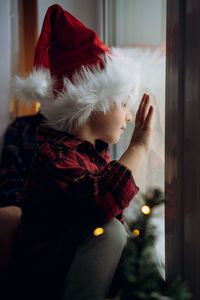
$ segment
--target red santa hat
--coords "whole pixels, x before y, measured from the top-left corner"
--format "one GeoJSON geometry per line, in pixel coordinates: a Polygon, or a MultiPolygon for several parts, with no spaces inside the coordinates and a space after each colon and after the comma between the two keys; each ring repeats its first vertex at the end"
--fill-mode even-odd
{"type": "Polygon", "coordinates": [[[26,78],[16,77],[15,86],[15,94],[17,98],[23,98],[26,100],[40,101],[42,113],[43,113],[53,128],[65,131],[74,126],[81,126],[89,117],[93,110],[107,112],[113,102],[120,103],[128,96],[133,100],[137,98],[139,82],[139,74],[137,65],[130,57],[123,55],[118,49],[109,49],[100,39],[95,32],[87,27],[57,4],[48,8],[43,23],[42,30],[35,49],[34,66],[32,73],[26,78]]]}

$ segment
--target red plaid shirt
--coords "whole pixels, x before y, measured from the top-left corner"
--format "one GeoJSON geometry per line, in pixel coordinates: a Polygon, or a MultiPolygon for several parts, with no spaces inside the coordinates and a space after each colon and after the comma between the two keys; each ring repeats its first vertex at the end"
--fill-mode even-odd
{"type": "Polygon", "coordinates": [[[59,299],[58,295],[62,290],[67,271],[73,259],[78,246],[92,233],[95,228],[116,217],[122,220],[122,213],[138,190],[133,179],[131,172],[117,161],[110,161],[107,145],[97,140],[95,147],[89,142],[80,140],[69,134],[40,126],[37,139],[40,145],[31,165],[29,178],[26,182],[22,195],[22,218],[21,237],[16,257],[16,285],[21,287],[29,295],[31,289],[40,292],[36,299],[46,299],[48,290],[50,292],[49,299],[59,299]],[[29,288],[32,282],[35,288],[29,288]]]}
{"type": "Polygon", "coordinates": [[[58,232],[70,232],[73,234],[74,230],[79,230],[84,227],[100,225],[116,217],[122,221],[122,213],[138,190],[130,170],[115,160],[111,161],[109,155],[107,144],[101,141],[97,141],[95,147],[89,142],[80,140],[74,136],[67,133],[54,130],[43,126],[39,130],[37,139],[41,146],[38,153],[34,158],[29,178],[26,182],[22,196],[22,206],[23,214],[22,219],[24,226],[24,233],[27,233],[26,237],[36,241],[49,237],[54,234],[58,236],[58,232]]]}

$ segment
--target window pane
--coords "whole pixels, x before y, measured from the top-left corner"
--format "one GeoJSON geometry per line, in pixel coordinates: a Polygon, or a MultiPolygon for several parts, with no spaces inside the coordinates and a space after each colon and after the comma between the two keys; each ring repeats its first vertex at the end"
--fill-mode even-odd
{"type": "MultiPolygon", "coordinates": [[[[142,164],[141,168],[136,177],[136,184],[140,187],[140,191],[146,193],[149,188],[160,188],[164,193],[164,149],[165,121],[165,56],[166,26],[166,1],[162,0],[127,0],[125,1],[115,0],[113,1],[107,1],[107,32],[106,36],[108,44],[111,46],[119,47],[126,53],[132,56],[135,61],[139,64],[141,77],[139,98],[134,104],[134,117],[141,98],[144,92],[148,92],[155,109],[153,135],[151,148],[142,164]]],[[[153,220],[157,228],[157,239],[156,248],[159,260],[164,264],[165,256],[164,251],[165,247],[164,242],[164,206],[156,209],[153,220]]],[[[128,146],[134,126],[134,124],[131,124],[120,140],[119,143],[111,148],[112,157],[117,160],[128,146]]],[[[131,219],[134,214],[134,208],[137,199],[133,201],[125,213],[126,219],[131,219]]],[[[162,271],[164,277],[164,268],[162,271]]]]}

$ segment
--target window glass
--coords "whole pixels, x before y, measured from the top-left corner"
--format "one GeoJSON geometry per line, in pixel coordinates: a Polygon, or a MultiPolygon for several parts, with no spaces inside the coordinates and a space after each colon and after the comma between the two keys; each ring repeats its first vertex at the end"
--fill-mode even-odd
{"type": "MultiPolygon", "coordinates": [[[[124,52],[132,56],[135,61],[139,64],[141,77],[140,88],[140,96],[134,104],[134,108],[133,115],[135,120],[135,114],[141,98],[144,92],[149,93],[155,110],[154,119],[152,145],[135,179],[136,183],[140,188],[140,192],[147,193],[150,188],[159,188],[164,192],[164,160],[165,112],[165,51],[166,29],[166,0],[130,0],[122,1],[116,0],[114,1],[107,1],[106,12],[107,19],[105,24],[107,33],[106,38],[109,45],[121,48],[124,52]]],[[[164,251],[165,247],[164,222],[164,207],[158,207],[154,213],[152,221],[156,225],[157,231],[157,237],[156,250],[160,261],[164,266],[165,255],[164,251]]],[[[118,159],[128,146],[135,123],[129,125],[127,130],[122,136],[118,144],[111,147],[112,159],[118,159]]],[[[131,219],[134,215],[135,206],[140,197],[139,193],[125,212],[126,219],[131,219]]],[[[164,267],[162,270],[164,277],[164,267]]]]}

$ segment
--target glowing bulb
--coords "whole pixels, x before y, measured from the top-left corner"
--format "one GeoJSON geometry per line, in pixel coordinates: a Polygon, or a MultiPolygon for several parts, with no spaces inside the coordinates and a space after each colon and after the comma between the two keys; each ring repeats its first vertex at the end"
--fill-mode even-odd
{"type": "Polygon", "coordinates": [[[145,205],[144,205],[141,210],[143,213],[143,214],[147,215],[150,214],[151,210],[149,206],[145,205]]]}
{"type": "Polygon", "coordinates": [[[139,236],[140,235],[140,231],[138,229],[134,229],[132,232],[135,237],[139,236]]]}
{"type": "Polygon", "coordinates": [[[104,233],[104,229],[100,227],[98,228],[96,228],[93,232],[94,236],[98,236],[103,234],[104,233]]]}
{"type": "Polygon", "coordinates": [[[40,110],[41,104],[38,102],[36,102],[35,105],[36,112],[38,112],[40,110]]]}

